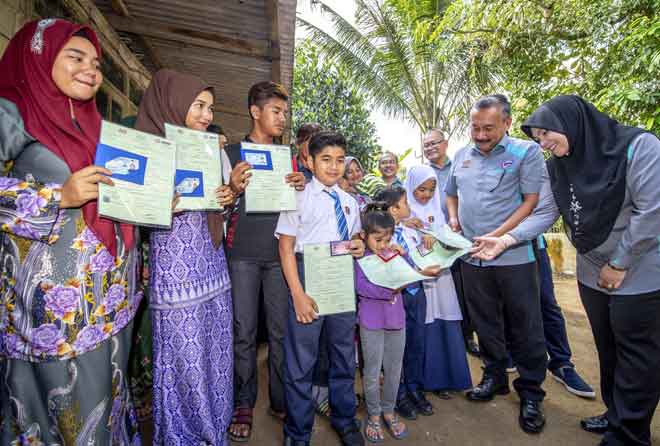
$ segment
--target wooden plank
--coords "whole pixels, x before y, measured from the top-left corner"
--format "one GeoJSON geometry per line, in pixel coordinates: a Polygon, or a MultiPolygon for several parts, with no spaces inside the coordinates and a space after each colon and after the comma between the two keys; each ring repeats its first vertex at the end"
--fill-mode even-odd
{"type": "Polygon", "coordinates": [[[281,73],[281,58],[279,36],[279,17],[278,0],[266,0],[266,13],[269,19],[270,27],[271,66],[271,79],[273,82],[280,83],[282,78],[281,73]]]}
{"type": "Polygon", "coordinates": [[[272,51],[266,43],[256,40],[252,41],[230,37],[217,33],[211,33],[160,25],[117,15],[109,15],[105,17],[113,27],[117,30],[154,38],[187,44],[200,47],[219,50],[228,53],[270,59],[272,51]]]}
{"type": "Polygon", "coordinates": [[[111,0],[111,6],[113,10],[116,13],[121,16],[127,17],[130,16],[129,10],[128,9],[124,1],[125,0],[111,0]]]}

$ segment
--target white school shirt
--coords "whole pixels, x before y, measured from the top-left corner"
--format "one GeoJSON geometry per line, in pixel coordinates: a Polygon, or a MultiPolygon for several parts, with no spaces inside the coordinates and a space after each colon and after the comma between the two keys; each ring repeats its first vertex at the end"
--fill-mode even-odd
{"type": "Polygon", "coordinates": [[[361,230],[359,206],[355,199],[336,185],[329,187],[324,185],[314,177],[302,191],[296,191],[296,201],[297,211],[281,211],[275,231],[275,237],[279,239],[280,235],[296,236],[295,253],[303,253],[303,245],[341,240],[341,235],[339,234],[334,199],[325,190],[337,192],[345,216],[350,237],[361,230]]]}

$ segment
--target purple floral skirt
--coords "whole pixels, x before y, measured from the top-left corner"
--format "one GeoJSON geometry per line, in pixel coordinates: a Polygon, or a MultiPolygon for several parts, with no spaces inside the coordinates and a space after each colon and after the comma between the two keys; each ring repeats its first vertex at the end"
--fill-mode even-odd
{"type": "Polygon", "coordinates": [[[204,444],[218,446],[229,444],[227,433],[233,410],[233,325],[230,289],[211,299],[191,306],[166,310],[152,309],[154,385],[153,392],[154,444],[188,446],[204,444]]]}

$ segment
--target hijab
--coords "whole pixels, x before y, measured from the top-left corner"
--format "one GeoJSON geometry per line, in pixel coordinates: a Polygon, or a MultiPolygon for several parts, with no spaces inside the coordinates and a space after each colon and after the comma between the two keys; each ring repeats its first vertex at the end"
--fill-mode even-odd
{"type": "Polygon", "coordinates": [[[413,166],[408,172],[405,183],[405,187],[407,195],[407,200],[411,210],[411,216],[419,218],[425,224],[436,226],[441,225],[445,223],[441,203],[439,185],[433,168],[427,165],[413,166]],[[414,195],[414,191],[422,184],[430,179],[434,180],[436,185],[433,197],[424,205],[418,202],[414,195]]]}
{"type": "MultiPolygon", "coordinates": [[[[201,78],[167,69],[161,69],[153,77],[150,85],[146,91],[140,105],[135,128],[139,130],[163,137],[165,137],[165,123],[185,127],[185,120],[191,105],[202,91],[209,90],[215,98],[214,89],[201,78]]],[[[215,211],[207,213],[208,227],[214,247],[218,248],[222,239],[223,229],[223,223],[221,215],[215,211]]]]}
{"type": "Polygon", "coordinates": [[[628,147],[635,137],[645,130],[622,125],[597,109],[593,104],[576,95],[565,95],[556,97],[542,104],[521,126],[522,131],[532,138],[531,129],[538,128],[558,132],[566,136],[569,146],[570,154],[561,158],[553,157],[548,161],[548,170],[551,180],[552,190],[570,239],[579,253],[586,253],[600,245],[607,239],[618,217],[625,197],[627,156],[628,147]]]}
{"type": "Polygon", "coordinates": [[[356,162],[357,166],[363,171],[363,177],[365,172],[360,162],[356,157],[350,156],[346,156],[345,160],[345,164],[346,168],[345,170],[344,177],[347,177],[348,168],[352,162],[356,162]]]}
{"type": "MultiPolygon", "coordinates": [[[[59,19],[45,19],[28,23],[13,37],[0,61],[0,96],[14,103],[20,112],[26,131],[49,150],[64,161],[73,173],[94,163],[96,148],[99,138],[102,119],[96,108],[95,100],[80,101],[69,98],[57,86],[52,78],[52,69],[59,52],[72,37],[78,35],[88,38],[101,58],[101,48],[95,33],[89,26],[75,24],[59,19]],[[76,120],[71,119],[71,106],[76,120]]],[[[98,216],[96,199],[83,205],[81,210],[86,225],[106,247],[112,255],[116,256],[116,241],[115,222],[98,216]]],[[[127,250],[134,246],[134,230],[132,225],[120,224],[121,234],[127,250]]]]}

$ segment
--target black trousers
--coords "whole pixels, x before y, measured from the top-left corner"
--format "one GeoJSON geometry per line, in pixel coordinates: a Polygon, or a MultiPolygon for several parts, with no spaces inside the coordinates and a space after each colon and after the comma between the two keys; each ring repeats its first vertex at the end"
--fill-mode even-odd
{"type": "Polygon", "coordinates": [[[232,290],[234,317],[234,407],[255,407],[258,386],[257,377],[257,336],[260,306],[260,290],[263,286],[263,309],[265,315],[269,352],[268,358],[269,392],[271,408],[279,412],[285,412],[285,401],[283,385],[284,351],[283,343],[286,332],[286,323],[288,315],[288,290],[279,262],[269,262],[229,259],[229,270],[232,283],[232,290]]]}
{"type": "Polygon", "coordinates": [[[606,406],[610,429],[605,435],[605,442],[608,446],[651,445],[650,424],[660,397],[660,291],[637,295],[610,295],[578,283],[581,298],[591,325],[599,357],[602,398],[606,406]]]}
{"type": "Polygon", "coordinates": [[[450,270],[451,271],[457,294],[459,304],[463,318],[461,322],[461,325],[463,336],[466,341],[474,338],[474,334],[475,330],[465,300],[463,280],[461,269],[462,261],[455,261],[450,270]]]}
{"type": "Polygon", "coordinates": [[[538,276],[536,262],[510,266],[476,266],[463,262],[461,266],[466,302],[479,339],[480,348],[486,367],[485,373],[502,380],[506,379],[506,366],[508,361],[507,338],[511,355],[518,369],[519,377],[512,383],[521,398],[539,401],[543,399],[545,394],[541,387],[546,375],[547,357],[540,306],[538,276]]]}

